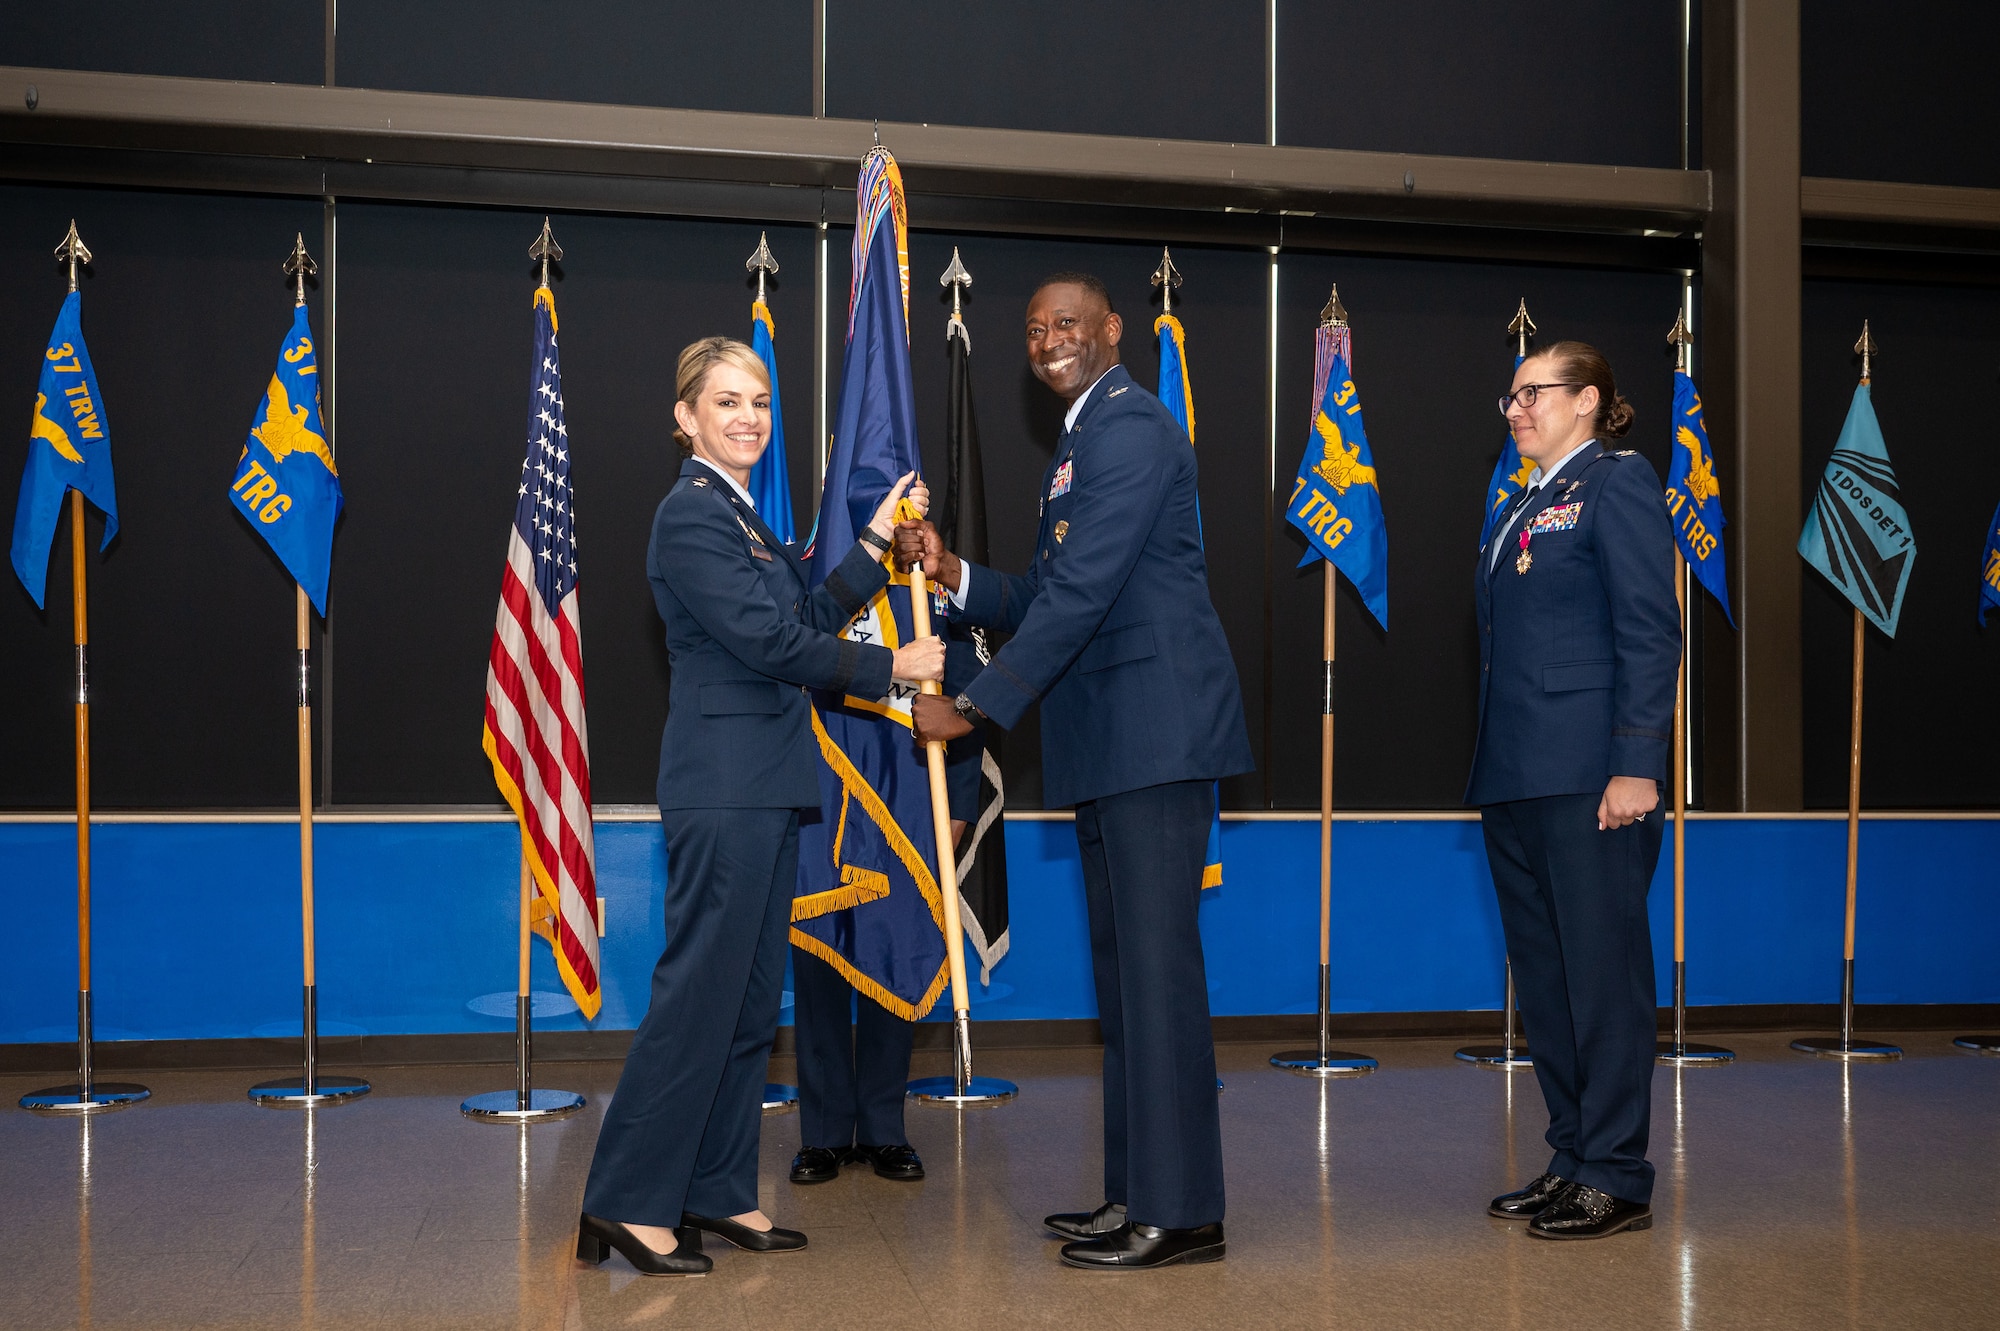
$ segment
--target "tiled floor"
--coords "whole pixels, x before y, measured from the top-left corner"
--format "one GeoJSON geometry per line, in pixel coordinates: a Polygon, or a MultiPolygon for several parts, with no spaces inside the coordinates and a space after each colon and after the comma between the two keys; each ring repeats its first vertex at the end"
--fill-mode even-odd
{"type": "MultiPolygon", "coordinates": [[[[0,1080],[0,1327],[553,1328],[657,1327],[895,1331],[942,1326],[1108,1328],[1475,1327],[2000,1328],[2000,1060],[1953,1051],[1944,1035],[1913,1033],[1903,1063],[1850,1068],[1789,1053],[1783,1036],[1736,1036],[1736,1065],[1657,1073],[1653,1154],[1660,1171],[1654,1230],[1592,1244],[1545,1244],[1483,1214],[1485,1199],[1539,1171],[1543,1112],[1532,1077],[1457,1064],[1444,1041],[1384,1041],[1372,1046],[1384,1069],[1365,1079],[1316,1084],[1266,1067],[1263,1046],[1223,1047],[1230,1253],[1223,1264],[1127,1275],[1062,1269],[1038,1217],[1100,1200],[1095,1052],[991,1052],[979,1071],[1022,1083],[1017,1102],[962,1114],[912,1105],[909,1130],[931,1173],[921,1185],[895,1184],[853,1170],[831,1185],[795,1189],[783,1177],[798,1134],[796,1115],[765,1120],[762,1203],[782,1223],[809,1231],[804,1253],[754,1256],[711,1241],[717,1267],[705,1279],[641,1279],[618,1256],[596,1270],[573,1262],[574,1222],[601,1106],[616,1065],[548,1065],[544,1080],[585,1092],[593,1104],[569,1122],[518,1130],[463,1120],[458,1100],[508,1080],[501,1068],[375,1068],[371,1097],[310,1112],[260,1109],[242,1093],[261,1073],[157,1073],[151,1102],[86,1121],[37,1117],[10,1106],[47,1077],[0,1080]]],[[[942,1059],[920,1055],[918,1073],[943,1072],[942,1059]]]]}

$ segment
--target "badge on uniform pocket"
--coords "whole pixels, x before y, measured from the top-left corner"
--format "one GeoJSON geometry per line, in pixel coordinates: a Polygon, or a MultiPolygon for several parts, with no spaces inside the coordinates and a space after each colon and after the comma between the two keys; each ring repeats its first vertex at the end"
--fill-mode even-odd
{"type": "Polygon", "coordinates": [[[1069,528],[1069,522],[1065,519],[1057,521],[1053,530],[1054,540],[1060,545],[1063,541],[1069,528]]]}

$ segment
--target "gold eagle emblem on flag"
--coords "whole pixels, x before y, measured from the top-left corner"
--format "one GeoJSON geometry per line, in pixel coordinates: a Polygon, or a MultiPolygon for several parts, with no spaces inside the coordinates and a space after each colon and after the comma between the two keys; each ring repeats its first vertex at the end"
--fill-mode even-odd
{"type": "Polygon", "coordinates": [[[83,460],[62,427],[43,413],[48,401],[46,395],[38,392],[30,439],[45,439],[62,457],[74,464],[82,464],[83,460]]]}
{"type": "Polygon", "coordinates": [[[1704,506],[1719,494],[1719,484],[1714,475],[1712,458],[1704,453],[1698,435],[1683,425],[1678,431],[1679,442],[1687,449],[1692,461],[1684,482],[1688,495],[1695,505],[1704,506]]]}
{"type": "Polygon", "coordinates": [[[306,406],[292,406],[282,380],[274,373],[268,391],[265,421],[251,431],[265,446],[277,462],[284,463],[292,452],[307,452],[318,458],[331,474],[338,475],[334,461],[323,437],[306,427],[310,412],[306,406]]]}
{"type": "Polygon", "coordinates": [[[1376,469],[1359,463],[1359,445],[1346,445],[1337,424],[1322,410],[1317,415],[1314,427],[1323,441],[1323,460],[1312,470],[1342,495],[1353,485],[1376,485],[1376,469]]]}

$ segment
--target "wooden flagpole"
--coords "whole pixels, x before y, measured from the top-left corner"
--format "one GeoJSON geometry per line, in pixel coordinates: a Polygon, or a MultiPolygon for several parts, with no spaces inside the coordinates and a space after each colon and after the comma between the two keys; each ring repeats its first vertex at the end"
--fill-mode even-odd
{"type": "MultiPolygon", "coordinates": [[[[1316,1047],[1311,1050],[1285,1050],[1270,1057],[1271,1064],[1303,1076],[1323,1078],[1371,1073],[1379,1064],[1369,1056],[1329,1048],[1332,827],[1335,717],[1334,694],[1336,650],[1336,576],[1332,561],[1322,558],[1322,674],[1320,774],[1320,855],[1319,864],[1320,920],[1316,1047]]],[[[1336,287],[1321,314],[1321,329],[1347,329],[1347,313],[1339,301],[1336,287]]],[[[1320,409],[1317,398],[1312,405],[1315,413],[1320,409]]]]}
{"type": "MultiPolygon", "coordinates": [[[[31,1092],[19,1101],[24,1108],[72,1113],[87,1113],[142,1100],[151,1095],[148,1088],[134,1083],[98,1083],[94,1075],[94,1019],[92,989],[91,836],[87,581],[87,535],[83,493],[73,487],[69,492],[72,542],[72,602],[75,675],[74,710],[74,758],[77,854],[78,1018],[78,1079],[75,1084],[31,1092]]],[[[92,261],[73,220],[55,255],[67,263],[69,294],[79,291],[78,264],[92,261]]]]}
{"type": "MultiPolygon", "coordinates": [[[[1687,793],[1687,724],[1689,689],[1688,651],[1692,592],[1689,567],[1677,543],[1674,558],[1674,582],[1682,644],[1677,670],[1672,743],[1674,930],[1673,965],[1673,1038],[1656,1044],[1656,1062],[1677,1066],[1718,1064],[1733,1061],[1734,1051],[1718,1046],[1686,1041],[1685,909],[1687,793]]],[[[1675,348],[1677,373],[1686,373],[1692,337],[1683,307],[1667,337],[1675,348]]]]}
{"type": "MultiPolygon", "coordinates": [[[[1836,1038],[1809,1037],[1793,1041],[1791,1047],[1797,1051],[1846,1060],[1891,1060],[1902,1058],[1902,1048],[1891,1044],[1854,1039],[1856,913],[1866,621],[1858,603],[1853,612],[1848,805],[1840,1033],[1836,1038]]],[[[1862,358],[1861,385],[1868,385],[1872,378],[1872,356],[1877,349],[1864,320],[1864,330],[1854,349],[1862,358]]]]}
{"type": "MultiPolygon", "coordinates": [[[[253,1085],[248,1094],[253,1101],[270,1106],[312,1105],[366,1095],[371,1089],[369,1082],[351,1077],[322,1077],[318,1072],[315,911],[312,787],[312,726],[310,686],[310,601],[303,586],[295,582],[296,734],[300,854],[303,1000],[302,1005],[302,1074],[298,1079],[282,1078],[253,1085]]],[[[306,251],[300,233],[283,270],[295,280],[295,308],[306,305],[305,286],[307,277],[317,272],[317,265],[306,251]]]]}

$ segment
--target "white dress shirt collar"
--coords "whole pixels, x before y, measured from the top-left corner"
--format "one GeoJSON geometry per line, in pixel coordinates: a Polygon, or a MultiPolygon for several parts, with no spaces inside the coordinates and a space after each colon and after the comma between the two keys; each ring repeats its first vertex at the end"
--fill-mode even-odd
{"type": "Polygon", "coordinates": [[[1075,427],[1076,421],[1094,389],[1111,367],[1108,368],[1072,403],[1065,417],[1064,433],[1070,433],[1075,427]]]}
{"type": "Polygon", "coordinates": [[[745,487],[738,483],[734,478],[717,466],[705,459],[696,456],[691,458],[726,483],[754,513],[756,509],[755,501],[745,487]]]}
{"type": "Polygon", "coordinates": [[[1528,488],[1535,489],[1547,483],[1571,460],[1592,443],[1596,442],[1593,436],[1572,448],[1551,466],[1545,469],[1538,467],[1531,470],[1528,480],[1528,488]]]}

